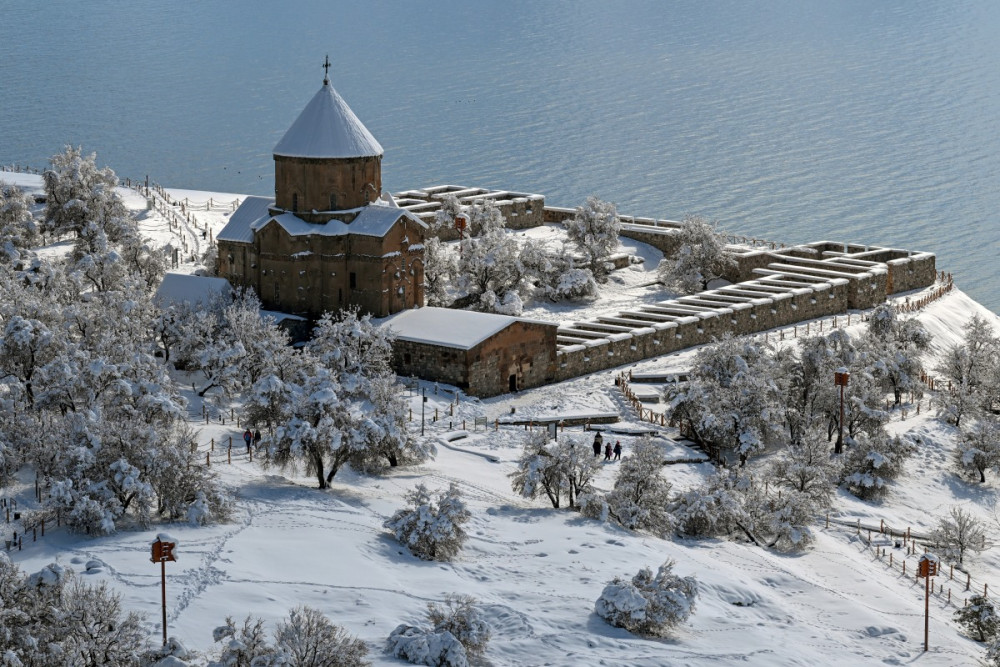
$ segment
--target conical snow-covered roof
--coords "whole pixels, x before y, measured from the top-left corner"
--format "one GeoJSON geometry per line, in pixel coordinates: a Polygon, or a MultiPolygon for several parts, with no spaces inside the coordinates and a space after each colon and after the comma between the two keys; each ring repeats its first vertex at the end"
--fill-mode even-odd
{"type": "Polygon", "coordinates": [[[347,158],[380,156],[385,151],[326,79],[323,86],[306,106],[292,125],[275,147],[273,152],[275,156],[314,158],[347,158]]]}

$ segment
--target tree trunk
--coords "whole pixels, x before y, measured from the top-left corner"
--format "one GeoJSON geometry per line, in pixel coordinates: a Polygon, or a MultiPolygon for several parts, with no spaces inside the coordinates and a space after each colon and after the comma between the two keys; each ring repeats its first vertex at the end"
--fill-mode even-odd
{"type": "Polygon", "coordinates": [[[333,475],[332,471],[328,477],[324,475],[324,463],[322,455],[315,451],[310,453],[316,471],[318,482],[318,489],[323,490],[329,488],[329,481],[333,475]]]}

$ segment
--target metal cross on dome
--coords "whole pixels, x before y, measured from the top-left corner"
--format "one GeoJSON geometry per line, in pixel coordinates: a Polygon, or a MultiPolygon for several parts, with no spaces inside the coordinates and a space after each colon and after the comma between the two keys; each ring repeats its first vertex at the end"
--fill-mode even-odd
{"type": "Polygon", "coordinates": [[[328,53],[325,60],[323,66],[325,71],[324,78],[324,84],[329,84],[328,71],[332,64],[329,62],[328,53]]]}

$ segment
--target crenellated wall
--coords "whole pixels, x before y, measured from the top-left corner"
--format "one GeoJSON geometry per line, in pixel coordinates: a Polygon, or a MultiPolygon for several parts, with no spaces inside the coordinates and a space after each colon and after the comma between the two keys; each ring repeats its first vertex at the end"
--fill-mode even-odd
{"type": "MultiPolygon", "coordinates": [[[[614,334],[582,344],[562,347],[557,353],[556,380],[560,381],[581,375],[667,354],[722,338],[725,334],[746,335],[794,324],[800,321],[846,313],[851,283],[844,279],[837,279],[827,283],[733,304],[732,306],[671,321],[651,322],[648,327],[638,328],[628,333],[614,334]]],[[[714,290],[697,295],[703,297],[718,293],[724,295],[725,290],[714,290]]],[[[686,303],[693,303],[698,299],[691,299],[686,303]]]]}

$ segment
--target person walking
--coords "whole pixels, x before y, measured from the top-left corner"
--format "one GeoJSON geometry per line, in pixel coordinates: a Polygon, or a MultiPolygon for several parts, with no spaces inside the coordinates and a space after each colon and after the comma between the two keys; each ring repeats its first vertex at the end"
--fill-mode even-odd
{"type": "Polygon", "coordinates": [[[261,434],[259,429],[255,429],[253,435],[253,444],[256,449],[258,447],[261,439],[261,434]]]}
{"type": "Polygon", "coordinates": [[[245,442],[248,455],[250,454],[251,450],[251,445],[253,438],[253,434],[248,427],[242,436],[245,442]]]}
{"type": "Polygon", "coordinates": [[[620,460],[621,456],[622,449],[620,441],[616,441],[616,443],[613,450],[614,454],[614,460],[620,460]]]}
{"type": "Polygon", "coordinates": [[[603,439],[601,433],[597,432],[595,436],[593,444],[593,448],[594,456],[597,457],[599,456],[603,447],[603,439]]]}
{"type": "Polygon", "coordinates": [[[607,461],[611,460],[612,454],[612,447],[610,443],[609,443],[605,445],[605,461],[607,461]]]}

